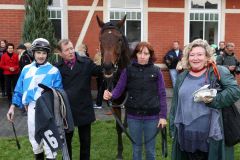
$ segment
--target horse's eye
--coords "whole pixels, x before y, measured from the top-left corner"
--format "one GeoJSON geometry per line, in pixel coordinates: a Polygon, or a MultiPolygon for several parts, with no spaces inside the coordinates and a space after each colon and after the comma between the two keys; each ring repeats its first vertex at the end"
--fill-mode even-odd
{"type": "Polygon", "coordinates": [[[122,39],[119,39],[118,42],[121,43],[122,43],[122,39]]]}

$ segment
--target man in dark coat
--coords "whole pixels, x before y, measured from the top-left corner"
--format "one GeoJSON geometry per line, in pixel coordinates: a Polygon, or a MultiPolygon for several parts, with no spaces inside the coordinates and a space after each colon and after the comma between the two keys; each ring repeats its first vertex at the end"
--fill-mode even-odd
{"type": "Polygon", "coordinates": [[[219,47],[216,51],[217,56],[222,55],[224,54],[225,46],[225,41],[220,41],[219,43],[219,47]]]}
{"type": "MultiPolygon", "coordinates": [[[[80,144],[80,160],[90,160],[91,124],[95,120],[95,116],[94,112],[92,99],[91,94],[91,77],[100,75],[102,72],[101,67],[95,64],[87,57],[82,57],[77,54],[74,49],[73,45],[71,41],[67,39],[59,40],[58,46],[58,50],[61,52],[60,55],[62,58],[59,63],[56,64],[62,76],[63,87],[68,96],[74,121],[74,125],[78,127],[78,131],[80,144]]],[[[66,137],[68,148],[69,154],[72,160],[72,149],[71,145],[73,134],[73,132],[66,132],[66,137]]]]}
{"type": "MultiPolygon", "coordinates": [[[[19,55],[19,62],[20,72],[21,72],[24,66],[29,64],[32,63],[33,59],[32,55],[31,57],[27,50],[26,46],[23,44],[19,44],[18,48],[17,46],[17,51],[19,55]]],[[[22,114],[23,116],[27,116],[27,112],[26,112],[25,108],[21,108],[22,114]]]]}
{"type": "MultiPolygon", "coordinates": [[[[236,57],[234,52],[235,44],[231,42],[228,42],[225,49],[224,54],[218,56],[216,60],[216,61],[218,65],[222,65],[229,69],[230,73],[234,75],[235,77],[236,73],[236,69],[238,65],[239,67],[240,63],[236,57]]],[[[238,72],[237,74],[239,74],[238,72]]]]}
{"type": "Polygon", "coordinates": [[[172,49],[168,51],[166,55],[164,57],[164,61],[167,66],[169,70],[170,75],[172,82],[172,86],[174,87],[175,85],[178,73],[178,70],[177,72],[176,67],[179,61],[181,60],[182,56],[182,52],[179,48],[179,42],[177,41],[173,41],[172,48],[172,49]]]}
{"type": "Polygon", "coordinates": [[[19,62],[20,70],[22,70],[24,66],[29,64],[32,63],[33,59],[33,57],[29,54],[25,45],[24,44],[20,44],[17,48],[17,51],[19,55],[19,62]]]}

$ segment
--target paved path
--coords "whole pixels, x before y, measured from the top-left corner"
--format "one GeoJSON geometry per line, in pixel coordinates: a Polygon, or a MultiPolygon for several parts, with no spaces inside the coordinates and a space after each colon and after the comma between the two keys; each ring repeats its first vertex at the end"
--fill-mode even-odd
{"type": "MultiPolygon", "coordinates": [[[[8,103],[6,98],[0,98],[0,137],[10,137],[14,136],[11,124],[7,121],[6,114],[8,110],[8,103]]],[[[27,116],[23,116],[20,110],[18,109],[16,109],[15,118],[14,124],[15,124],[16,131],[18,136],[25,135],[27,135],[27,116]]],[[[106,115],[105,112],[106,114],[109,110],[109,109],[106,104],[107,103],[103,103],[103,108],[101,109],[95,109],[96,119],[99,120],[108,120],[113,119],[113,116],[111,115],[106,115]]],[[[168,112],[170,109],[171,99],[172,95],[172,91],[171,89],[167,89],[167,96],[168,112]]],[[[97,98],[96,97],[96,91],[92,91],[93,99],[97,98]]],[[[239,102],[238,100],[237,105],[240,109],[240,101],[239,102]]]]}

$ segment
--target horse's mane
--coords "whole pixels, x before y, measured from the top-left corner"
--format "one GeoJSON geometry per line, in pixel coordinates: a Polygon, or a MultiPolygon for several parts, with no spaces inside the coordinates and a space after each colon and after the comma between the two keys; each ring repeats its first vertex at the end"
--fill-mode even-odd
{"type": "Polygon", "coordinates": [[[118,66],[119,64],[119,69],[122,70],[122,69],[127,67],[127,66],[130,62],[130,51],[127,39],[125,35],[123,35],[123,42],[124,42],[122,46],[122,51],[121,55],[119,59],[118,66]]]}

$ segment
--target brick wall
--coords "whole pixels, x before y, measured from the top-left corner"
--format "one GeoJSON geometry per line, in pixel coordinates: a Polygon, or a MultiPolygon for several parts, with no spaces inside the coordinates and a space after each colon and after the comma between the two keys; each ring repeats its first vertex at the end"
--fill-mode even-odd
{"type": "MultiPolygon", "coordinates": [[[[148,33],[148,38],[149,42],[153,45],[157,59],[157,63],[163,63],[163,58],[168,50],[172,48],[172,42],[177,39],[180,43],[181,49],[183,44],[184,18],[184,14],[182,13],[149,13],[148,18],[148,33]]],[[[166,80],[165,83],[166,86],[169,87],[171,86],[171,82],[169,78],[169,75],[168,71],[164,71],[168,73],[164,74],[166,80]]]]}
{"type": "Polygon", "coordinates": [[[20,42],[21,38],[22,30],[24,15],[25,14],[24,10],[0,10],[0,15],[1,15],[0,19],[1,23],[0,30],[0,39],[6,39],[7,41],[13,43],[17,48],[17,46],[20,42]]]}
{"type": "Polygon", "coordinates": [[[170,71],[164,69],[160,71],[162,71],[162,72],[165,84],[165,87],[168,88],[172,88],[172,83],[169,72],[170,71]]]}
{"type": "Polygon", "coordinates": [[[230,42],[230,41],[234,43],[235,43],[235,49],[238,56],[240,59],[240,32],[238,32],[239,28],[240,28],[240,24],[239,22],[240,18],[240,14],[226,14],[225,19],[226,23],[225,21],[225,40],[226,42],[230,42]]]}
{"type": "Polygon", "coordinates": [[[240,9],[240,5],[239,0],[226,0],[226,8],[229,9],[240,9]]]}
{"type": "MultiPolygon", "coordinates": [[[[99,28],[97,23],[96,16],[97,14],[102,20],[102,12],[95,12],[91,20],[89,27],[85,36],[83,42],[84,43],[88,45],[90,57],[93,58],[96,52],[97,47],[98,49],[99,39],[99,34],[100,28],[99,28]]],[[[74,45],[75,45],[78,39],[79,35],[81,31],[87,16],[88,12],[86,11],[69,11],[69,37],[72,41],[74,45]]]]}
{"type": "Polygon", "coordinates": [[[149,7],[154,7],[169,8],[184,8],[184,0],[149,0],[148,3],[149,7]]]}
{"type": "MultiPolygon", "coordinates": [[[[68,5],[72,5],[87,6],[91,6],[93,1],[94,0],[68,0],[68,5]]],[[[102,6],[103,4],[103,0],[99,0],[98,5],[98,6],[102,6]]]]}
{"type": "MultiPolygon", "coordinates": [[[[225,21],[225,41],[227,42],[231,42],[235,43],[235,52],[236,56],[240,62],[240,34],[239,30],[240,26],[239,19],[240,21],[240,14],[226,14],[225,19],[226,23],[225,21]]],[[[238,84],[240,84],[240,75],[237,75],[238,84]]]]}
{"type": "Polygon", "coordinates": [[[20,4],[25,4],[25,0],[0,0],[0,4],[15,4],[13,5],[20,4]]]}
{"type": "Polygon", "coordinates": [[[83,26],[88,13],[87,11],[69,11],[68,14],[69,18],[68,19],[69,35],[69,37],[73,43],[75,45],[78,39],[78,38],[83,26]]]}
{"type": "MultiPolygon", "coordinates": [[[[153,46],[155,50],[157,57],[157,63],[163,63],[163,57],[167,51],[171,48],[172,41],[179,40],[181,48],[183,47],[184,29],[184,13],[165,13],[150,12],[148,15],[148,37],[149,41],[153,46]]],[[[24,14],[24,10],[4,10],[0,9],[0,21],[2,22],[0,28],[0,39],[6,39],[10,42],[13,42],[17,46],[20,42],[21,33],[23,22],[24,14]]],[[[240,14],[226,14],[226,21],[225,40],[234,42],[236,45],[236,52],[240,60],[240,32],[237,31],[240,27],[239,18],[240,20],[240,14]]],[[[68,15],[69,25],[69,37],[75,45],[79,36],[88,13],[88,11],[69,11],[68,15]]],[[[98,38],[99,28],[96,19],[96,15],[102,18],[103,14],[101,11],[97,11],[92,18],[90,24],[83,42],[87,44],[89,48],[90,57],[92,58],[95,54],[99,43],[98,38]]],[[[148,0],[149,7],[172,8],[184,8],[185,0],[160,0],[148,0]]],[[[93,1],[94,0],[68,0],[68,5],[81,6],[91,6],[93,1]]],[[[227,9],[240,9],[240,4],[238,0],[226,0],[226,5],[227,9]]],[[[0,4],[24,4],[26,0],[0,0],[0,4]]],[[[167,87],[171,87],[171,81],[167,70],[163,70],[164,79],[167,87]]],[[[98,6],[103,6],[103,0],[99,0],[98,6]]],[[[238,75],[238,82],[240,82],[240,79],[238,75]]]]}
{"type": "Polygon", "coordinates": [[[95,12],[92,18],[88,29],[85,37],[83,41],[84,43],[88,44],[89,48],[89,53],[91,58],[93,58],[96,53],[96,49],[98,48],[99,44],[99,37],[100,27],[99,27],[97,22],[96,15],[98,15],[102,20],[102,12],[95,12]]]}

